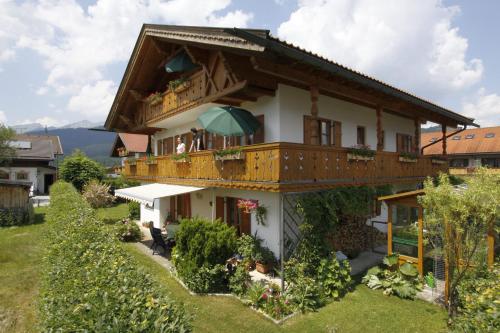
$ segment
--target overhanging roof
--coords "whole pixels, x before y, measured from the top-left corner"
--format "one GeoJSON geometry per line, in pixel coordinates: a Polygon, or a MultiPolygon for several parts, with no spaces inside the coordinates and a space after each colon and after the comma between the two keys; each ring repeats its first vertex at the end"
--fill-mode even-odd
{"type": "Polygon", "coordinates": [[[140,186],[121,189],[115,191],[115,196],[121,197],[130,200],[149,205],[153,205],[155,199],[183,194],[198,191],[204,189],[203,187],[195,187],[175,185],[163,184],[158,183],[149,184],[140,186]]]}

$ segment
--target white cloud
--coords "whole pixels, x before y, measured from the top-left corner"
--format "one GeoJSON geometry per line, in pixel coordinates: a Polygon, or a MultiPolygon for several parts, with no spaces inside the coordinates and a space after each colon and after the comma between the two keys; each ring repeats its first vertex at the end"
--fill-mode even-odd
{"type": "Polygon", "coordinates": [[[7,118],[5,114],[5,112],[0,110],[0,125],[1,123],[5,124],[7,122],[7,118]]]}
{"type": "Polygon", "coordinates": [[[23,125],[36,123],[49,127],[55,126],[56,127],[61,125],[66,122],[47,116],[39,118],[34,119],[26,119],[21,122],[16,123],[16,125],[23,125]]]}
{"type": "Polygon", "coordinates": [[[476,119],[475,122],[482,126],[496,126],[500,125],[500,95],[495,93],[487,94],[485,89],[481,88],[478,92],[474,101],[465,102],[463,105],[463,112],[465,115],[476,119]]]}
{"type": "Polygon", "coordinates": [[[110,109],[115,94],[117,89],[116,85],[111,80],[101,80],[92,85],[86,85],[81,89],[79,93],[71,97],[68,104],[68,110],[88,116],[94,116],[99,119],[104,119],[110,109]]]}
{"type": "Polygon", "coordinates": [[[6,6],[0,1],[0,11],[7,7],[13,22],[2,23],[3,14],[0,14],[0,50],[2,45],[2,32],[6,31],[15,37],[16,48],[26,48],[37,52],[44,60],[44,66],[48,73],[45,85],[36,92],[42,95],[52,90],[61,95],[70,95],[68,106],[74,111],[81,112],[88,111],[105,116],[108,110],[103,115],[103,105],[108,105],[111,96],[103,96],[102,93],[115,91],[105,74],[106,66],[128,60],[141,27],[144,22],[192,25],[203,25],[218,26],[223,25],[244,27],[252,18],[251,14],[238,10],[220,14],[220,11],[226,9],[232,0],[172,0],[168,1],[158,0],[143,1],[127,0],[97,0],[95,4],[84,8],[74,0],[47,0],[18,4],[8,1],[6,6]],[[99,101],[83,101],[81,96],[90,94],[99,95],[99,101]],[[84,102],[93,107],[85,107],[84,102]]]}
{"type": "Polygon", "coordinates": [[[44,86],[40,87],[40,88],[36,90],[36,94],[40,96],[44,95],[48,92],[49,88],[45,86],[44,86]]]}
{"type": "Polygon", "coordinates": [[[457,6],[446,6],[439,0],[389,0],[383,1],[361,0],[300,0],[298,9],[278,28],[278,36],[312,51],[403,88],[413,90],[428,97],[436,98],[448,93],[453,93],[474,85],[481,79],[484,68],[480,59],[467,60],[466,54],[468,47],[467,41],[452,24],[453,18],[461,12],[457,6]]]}

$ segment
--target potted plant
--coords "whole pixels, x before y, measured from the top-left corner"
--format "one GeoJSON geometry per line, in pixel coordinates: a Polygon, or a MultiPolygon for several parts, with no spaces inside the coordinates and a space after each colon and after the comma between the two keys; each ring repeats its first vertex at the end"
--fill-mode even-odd
{"type": "Polygon", "coordinates": [[[237,249],[238,253],[242,258],[242,263],[248,271],[255,269],[255,259],[259,246],[259,241],[254,237],[250,235],[244,234],[238,239],[237,244],[237,249]]]}
{"type": "Polygon", "coordinates": [[[128,165],[133,166],[135,166],[137,161],[136,158],[128,158],[127,161],[128,165]]]}
{"type": "Polygon", "coordinates": [[[171,80],[169,83],[169,90],[173,92],[178,93],[190,87],[190,81],[189,81],[185,78],[182,77],[175,80],[171,80]]]}
{"type": "Polygon", "coordinates": [[[178,154],[173,154],[172,153],[171,158],[174,162],[175,163],[188,163],[189,161],[189,157],[187,153],[185,151],[184,153],[178,154]]]}
{"type": "Polygon", "coordinates": [[[265,247],[261,246],[255,256],[256,267],[257,271],[263,274],[267,274],[272,268],[276,260],[272,251],[269,249],[265,247]]]}
{"type": "Polygon", "coordinates": [[[161,103],[163,99],[162,94],[161,92],[155,92],[151,94],[146,98],[146,102],[153,106],[161,103]]]}
{"type": "Polygon", "coordinates": [[[148,155],[145,161],[146,164],[151,165],[155,165],[157,164],[157,160],[155,156],[153,155],[148,155]]]}
{"type": "Polygon", "coordinates": [[[408,152],[401,152],[399,155],[399,160],[400,162],[409,163],[416,163],[417,161],[418,156],[416,153],[408,152]]]}
{"type": "Polygon", "coordinates": [[[375,152],[374,150],[371,150],[369,145],[357,145],[349,148],[347,156],[348,160],[363,161],[367,161],[374,160],[375,152]]]}
{"type": "Polygon", "coordinates": [[[215,151],[214,154],[215,160],[225,161],[226,160],[243,160],[244,158],[244,154],[241,148],[227,148],[229,149],[224,149],[215,151]]]}

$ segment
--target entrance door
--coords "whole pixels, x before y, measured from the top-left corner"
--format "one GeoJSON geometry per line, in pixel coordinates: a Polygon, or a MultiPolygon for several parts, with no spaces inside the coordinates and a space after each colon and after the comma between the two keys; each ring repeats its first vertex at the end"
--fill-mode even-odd
{"type": "Polygon", "coordinates": [[[50,187],[54,182],[54,174],[45,174],[44,177],[44,192],[45,194],[49,193],[49,189],[50,187]]]}
{"type": "Polygon", "coordinates": [[[227,224],[235,227],[239,236],[243,234],[251,234],[251,213],[246,213],[237,207],[237,205],[239,198],[227,197],[216,197],[216,217],[226,222],[227,224]],[[224,212],[224,207],[225,209],[225,215],[224,212]]]}

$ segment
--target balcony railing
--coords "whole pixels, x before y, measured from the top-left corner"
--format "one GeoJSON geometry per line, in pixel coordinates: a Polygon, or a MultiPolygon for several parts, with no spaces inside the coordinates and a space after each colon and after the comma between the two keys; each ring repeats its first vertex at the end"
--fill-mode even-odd
{"type": "Polygon", "coordinates": [[[397,153],[387,152],[378,152],[372,160],[353,160],[348,157],[349,153],[347,149],[287,143],[271,143],[243,147],[244,159],[233,161],[216,161],[212,151],[190,153],[188,161],[175,161],[169,156],[156,157],[156,164],[147,164],[147,160],[137,160],[135,165],[125,165],[124,175],[138,180],[206,186],[221,186],[282,191],[302,190],[308,188],[327,188],[335,185],[358,184],[371,184],[407,181],[419,181],[426,177],[435,175],[440,171],[447,171],[448,164],[434,163],[430,157],[420,157],[412,163],[401,161],[397,153]]]}

